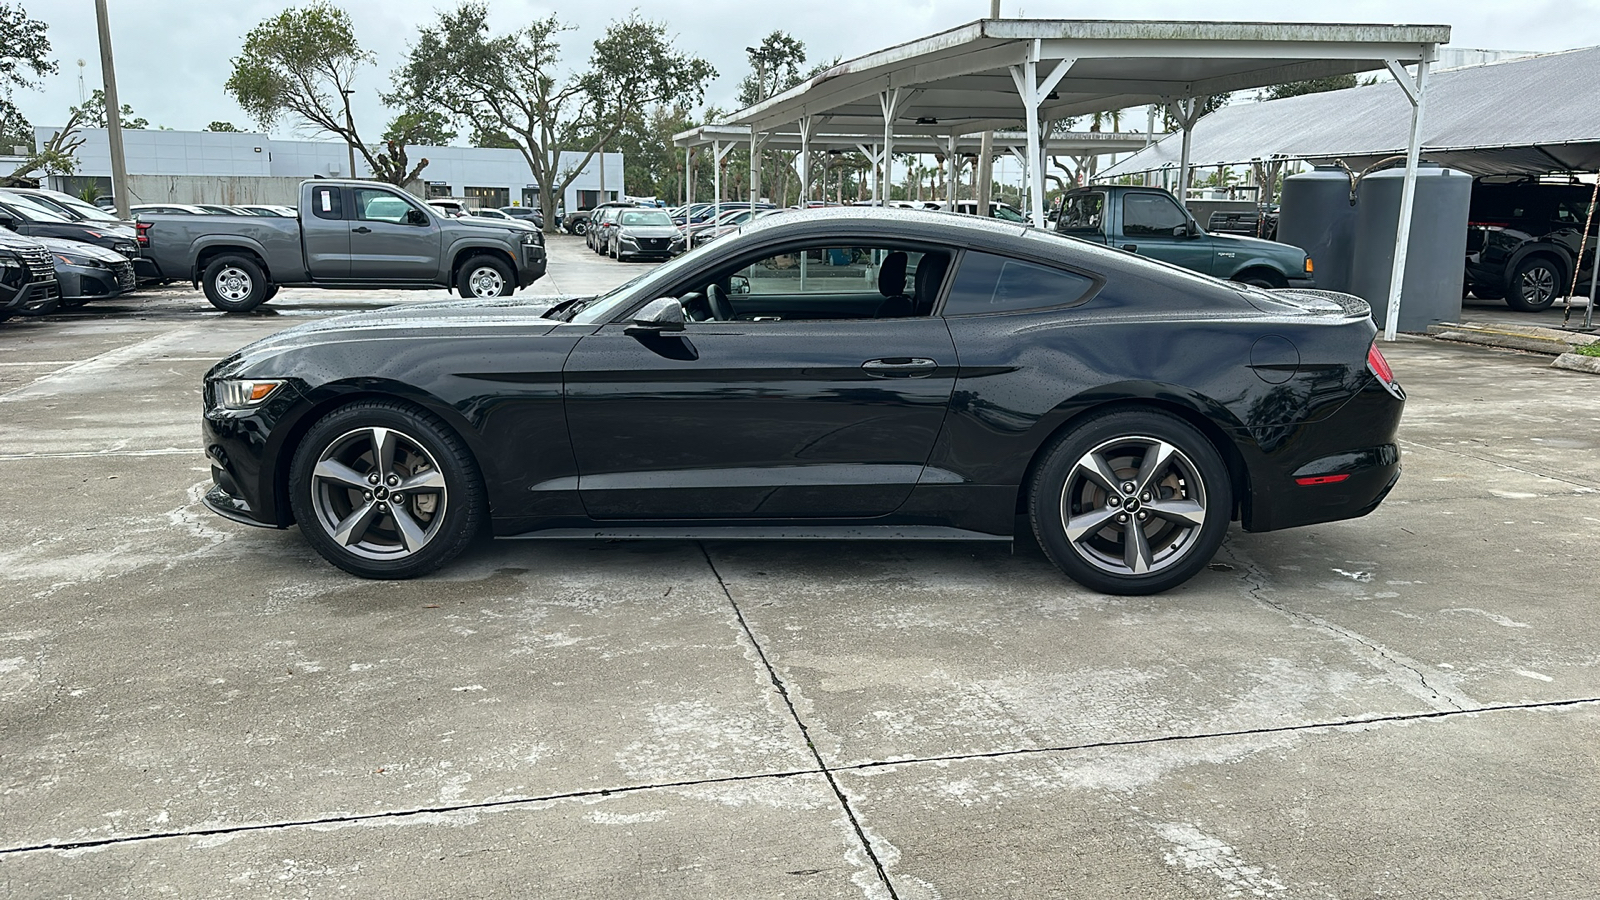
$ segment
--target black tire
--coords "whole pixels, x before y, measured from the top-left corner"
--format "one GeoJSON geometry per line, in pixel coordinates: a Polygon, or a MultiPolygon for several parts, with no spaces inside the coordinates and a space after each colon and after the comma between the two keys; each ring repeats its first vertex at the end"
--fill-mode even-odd
{"type": "Polygon", "coordinates": [[[608,243],[608,255],[612,258],[620,261],[621,257],[619,255],[618,246],[616,241],[612,241],[608,243]]]}
{"type": "Polygon", "coordinates": [[[586,234],[588,230],[588,224],[586,220],[580,219],[572,224],[571,229],[571,233],[575,235],[582,236],[586,234]]]}
{"type": "Polygon", "coordinates": [[[319,419],[296,448],[290,470],[288,488],[293,511],[302,533],[317,552],[336,567],[365,578],[406,579],[432,572],[459,555],[483,529],[487,506],[479,469],[464,441],[439,418],[423,410],[395,401],[365,401],[340,408],[319,419]],[[409,482],[416,484],[396,507],[391,498],[409,482]],[[390,465],[376,464],[386,440],[390,465]],[[335,536],[341,524],[353,523],[344,539],[335,536]],[[380,483],[366,488],[376,469],[380,483]],[[344,469],[322,466],[329,461],[339,463],[344,469]]]}
{"type": "Polygon", "coordinates": [[[1092,416],[1057,438],[1045,453],[1028,486],[1028,509],[1034,533],[1045,554],[1069,577],[1092,590],[1121,596],[1160,593],[1185,582],[1210,561],[1226,536],[1234,504],[1229,470],[1216,448],[1197,430],[1177,417],[1148,410],[1119,410],[1092,416]],[[1125,521],[1145,523],[1137,529],[1144,542],[1130,545],[1125,521]],[[1141,464],[1147,459],[1165,459],[1141,484],[1141,464]],[[1106,478],[1090,473],[1104,471],[1116,482],[1106,491],[1106,478]],[[1077,523],[1075,540],[1069,536],[1068,520],[1077,523]],[[1172,452],[1162,457],[1162,445],[1172,452]]]}
{"type": "Polygon", "coordinates": [[[1271,273],[1256,271],[1248,271],[1235,276],[1233,280],[1240,283],[1265,289],[1276,289],[1287,287],[1287,281],[1277,277],[1271,273]]]}
{"type": "Polygon", "coordinates": [[[229,312],[241,313],[253,310],[266,301],[270,284],[259,264],[252,258],[240,255],[223,255],[212,260],[206,267],[202,277],[202,287],[209,302],[219,309],[229,312]]]}
{"type": "Polygon", "coordinates": [[[468,259],[460,268],[457,275],[457,289],[462,298],[488,299],[495,297],[508,296],[517,288],[510,266],[498,257],[484,255],[468,259]]]}
{"type": "Polygon", "coordinates": [[[1558,296],[1562,296],[1565,286],[1564,275],[1558,262],[1547,256],[1537,255],[1524,258],[1512,271],[1504,298],[1507,305],[1512,309],[1525,312],[1538,312],[1549,308],[1558,296]]]}
{"type": "Polygon", "coordinates": [[[268,302],[275,297],[279,290],[279,286],[275,284],[271,284],[267,289],[263,302],[268,302]]]}

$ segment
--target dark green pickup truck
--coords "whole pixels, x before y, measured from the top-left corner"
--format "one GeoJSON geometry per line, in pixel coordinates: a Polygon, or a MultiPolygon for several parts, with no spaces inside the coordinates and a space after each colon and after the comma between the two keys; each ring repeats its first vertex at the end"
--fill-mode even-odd
{"type": "Polygon", "coordinates": [[[1301,248],[1256,238],[1206,233],[1167,191],[1157,188],[1117,185],[1092,185],[1066,193],[1055,228],[1058,232],[1146,256],[1209,275],[1267,288],[1315,288],[1312,262],[1301,248]]]}

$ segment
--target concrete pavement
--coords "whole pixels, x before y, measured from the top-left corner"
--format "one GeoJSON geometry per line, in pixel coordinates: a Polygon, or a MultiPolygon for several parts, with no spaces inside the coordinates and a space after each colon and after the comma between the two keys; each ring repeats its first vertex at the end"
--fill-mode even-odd
{"type": "MultiPolygon", "coordinates": [[[[1158,598],[1114,598],[1085,591],[1058,574],[1033,545],[610,543],[491,542],[427,580],[360,582],[322,563],[299,536],[226,523],[197,504],[209,474],[197,441],[200,374],[234,347],[311,316],[440,296],[283,292],[272,316],[224,317],[184,291],[159,291],[107,309],[0,326],[0,804],[0,893],[14,897],[227,896],[896,897],[1586,897],[1599,879],[1600,619],[1593,614],[1600,545],[1600,399],[1590,376],[1549,369],[1544,358],[1415,340],[1384,347],[1410,397],[1401,434],[1406,474],[1388,503],[1363,520],[1262,535],[1233,531],[1210,571],[1158,598]]],[[[648,269],[599,259],[567,237],[554,242],[546,295],[600,291],[648,269]]]]}

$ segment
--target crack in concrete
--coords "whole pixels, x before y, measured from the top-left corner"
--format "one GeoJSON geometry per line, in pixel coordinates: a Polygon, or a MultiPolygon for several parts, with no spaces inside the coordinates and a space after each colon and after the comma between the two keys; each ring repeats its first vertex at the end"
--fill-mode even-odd
{"type": "Polygon", "coordinates": [[[1457,455],[1509,469],[1530,476],[1548,479],[1591,490],[1600,490],[1600,484],[1529,470],[1497,458],[1473,454],[1454,449],[1429,445],[1418,441],[1406,439],[1396,441],[1401,445],[1410,445],[1442,453],[1457,455]]]}
{"type": "Polygon", "coordinates": [[[942,765],[955,762],[1150,746],[1190,741],[1228,739],[1473,716],[1490,713],[1600,705],[1600,696],[1524,703],[1484,705],[1472,709],[1383,715],[1290,725],[1080,743],[874,761],[833,766],[826,769],[798,769],[713,778],[619,786],[542,795],[304,819],[252,823],[68,841],[47,841],[35,844],[0,848],[0,858],[24,853],[73,851],[178,838],[224,835],[349,824],[532,805],[570,800],[618,796],[654,790],[664,790],[916,765],[942,765]]]}
{"type": "Polygon", "coordinates": [[[1455,690],[1430,684],[1425,670],[1420,664],[1372,641],[1359,633],[1310,613],[1292,609],[1264,594],[1272,589],[1267,584],[1269,576],[1257,563],[1235,547],[1231,540],[1224,543],[1223,549],[1241,569],[1240,580],[1248,586],[1246,593],[1257,603],[1272,609],[1286,617],[1306,623],[1335,635],[1342,640],[1362,646],[1389,665],[1378,667],[1392,672],[1397,668],[1413,675],[1425,693],[1407,691],[1439,711],[1466,711],[1482,707],[1475,700],[1455,690]]]}
{"type": "Polygon", "coordinates": [[[881,883],[892,900],[900,900],[883,864],[837,780],[812,739],[807,725],[796,709],[785,683],[770,661],[702,542],[696,542],[718,584],[728,601],[746,638],[754,649],[770,679],[804,738],[807,748],[817,763],[819,772],[824,776],[848,819],[864,851],[871,862],[881,883]]]}

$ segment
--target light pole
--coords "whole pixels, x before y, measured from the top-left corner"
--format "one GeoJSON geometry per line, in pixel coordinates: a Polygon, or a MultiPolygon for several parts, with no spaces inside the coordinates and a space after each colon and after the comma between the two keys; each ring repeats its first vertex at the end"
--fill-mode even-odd
{"type": "Polygon", "coordinates": [[[354,89],[341,89],[347,123],[347,131],[346,135],[349,164],[348,178],[355,178],[354,133],[353,119],[350,106],[350,95],[354,93],[354,89]]]}
{"type": "Polygon", "coordinates": [[[96,16],[101,58],[103,85],[106,104],[108,139],[112,165],[113,201],[119,218],[125,220],[130,218],[126,167],[120,117],[121,109],[117,94],[112,48],[106,0],[96,0],[96,16]]]}

